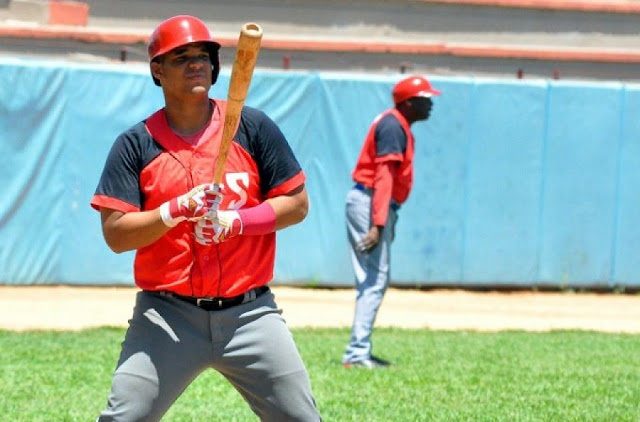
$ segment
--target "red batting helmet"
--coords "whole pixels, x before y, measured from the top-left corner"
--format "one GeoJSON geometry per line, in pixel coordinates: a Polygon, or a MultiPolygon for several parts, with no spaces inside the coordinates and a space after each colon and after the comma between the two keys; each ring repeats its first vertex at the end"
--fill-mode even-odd
{"type": "Polygon", "coordinates": [[[398,104],[413,97],[430,97],[440,95],[440,91],[433,88],[429,81],[425,78],[420,76],[411,76],[400,81],[393,87],[392,94],[394,103],[398,104]]]}
{"type": "MultiPolygon", "coordinates": [[[[199,42],[204,42],[208,48],[213,69],[212,74],[212,85],[216,82],[220,70],[219,53],[220,44],[214,41],[211,36],[209,30],[203,21],[195,17],[187,15],[178,15],[164,21],[155,29],[151,35],[148,47],[148,53],[150,62],[162,55],[176,48],[187,44],[199,42]]],[[[159,80],[152,76],[155,84],[160,86],[159,80]]]]}

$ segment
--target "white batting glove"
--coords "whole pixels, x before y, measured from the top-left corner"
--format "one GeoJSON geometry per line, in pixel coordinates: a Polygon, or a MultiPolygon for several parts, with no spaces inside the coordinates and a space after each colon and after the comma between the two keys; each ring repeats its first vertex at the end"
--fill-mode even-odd
{"type": "Polygon", "coordinates": [[[199,220],[196,224],[194,231],[197,242],[203,245],[208,245],[212,243],[221,243],[231,238],[242,234],[243,228],[243,223],[237,211],[229,210],[216,211],[215,216],[211,213],[204,218],[199,220]]]}
{"type": "Polygon", "coordinates": [[[199,221],[208,214],[215,214],[222,200],[222,186],[217,184],[204,184],[197,186],[187,193],[172,199],[164,203],[160,207],[160,215],[164,223],[169,227],[174,227],[182,221],[199,221]]]}

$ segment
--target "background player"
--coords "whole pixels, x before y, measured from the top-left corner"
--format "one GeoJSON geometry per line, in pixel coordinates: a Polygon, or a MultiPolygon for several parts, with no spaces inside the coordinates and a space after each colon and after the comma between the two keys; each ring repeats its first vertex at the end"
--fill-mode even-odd
{"type": "Polygon", "coordinates": [[[393,87],[392,94],[395,107],[387,110],[375,118],[366,136],[352,176],[355,186],[348,193],[346,199],[346,212],[347,228],[355,276],[357,294],[355,304],[355,312],[350,341],[343,356],[344,367],[358,366],[373,368],[389,366],[389,362],[372,355],[371,335],[376,316],[389,283],[390,263],[390,245],[393,240],[398,208],[406,201],[412,187],[413,177],[414,137],[410,129],[414,122],[428,119],[433,105],[431,98],[441,93],[433,88],[428,80],[419,76],[411,76],[400,81],[393,87]]]}
{"type": "Polygon", "coordinates": [[[205,24],[195,17],[182,15],[163,21],[151,35],[148,50],[153,81],[162,88],[166,106],[121,134],[112,147],[91,205],[100,210],[105,241],[116,252],[135,250],[134,279],[140,290],[116,367],[106,408],[100,415],[99,421],[159,421],[175,400],[202,371],[212,367],[224,375],[263,421],[312,421],[320,419],[311,390],[308,374],[267,283],[272,279],[275,253],[275,231],[304,220],[308,209],[305,176],[281,131],[264,113],[245,106],[225,165],[224,188],[207,183],[212,180],[227,102],[209,98],[207,93],[219,74],[219,44],[213,40],[205,24]],[[223,219],[229,223],[229,229],[216,224],[223,219]]]}

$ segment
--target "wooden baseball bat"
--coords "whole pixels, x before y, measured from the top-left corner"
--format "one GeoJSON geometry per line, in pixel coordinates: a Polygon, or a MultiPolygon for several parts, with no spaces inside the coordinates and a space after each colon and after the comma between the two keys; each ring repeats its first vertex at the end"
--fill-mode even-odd
{"type": "Polygon", "coordinates": [[[250,84],[260,47],[263,32],[261,26],[255,23],[247,23],[242,26],[238,42],[235,59],[232,66],[230,81],[227,100],[227,107],[223,127],[223,132],[216,164],[214,175],[214,183],[218,184],[221,183],[225,165],[232,140],[250,84]]]}

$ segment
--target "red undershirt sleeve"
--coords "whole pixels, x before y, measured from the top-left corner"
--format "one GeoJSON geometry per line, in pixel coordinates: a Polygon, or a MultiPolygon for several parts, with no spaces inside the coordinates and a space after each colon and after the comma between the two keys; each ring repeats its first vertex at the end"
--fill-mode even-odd
{"type": "Polygon", "coordinates": [[[377,164],[374,181],[372,203],[372,214],[373,224],[376,226],[385,226],[387,220],[392,193],[393,182],[397,166],[397,162],[393,161],[385,161],[377,164]]]}

